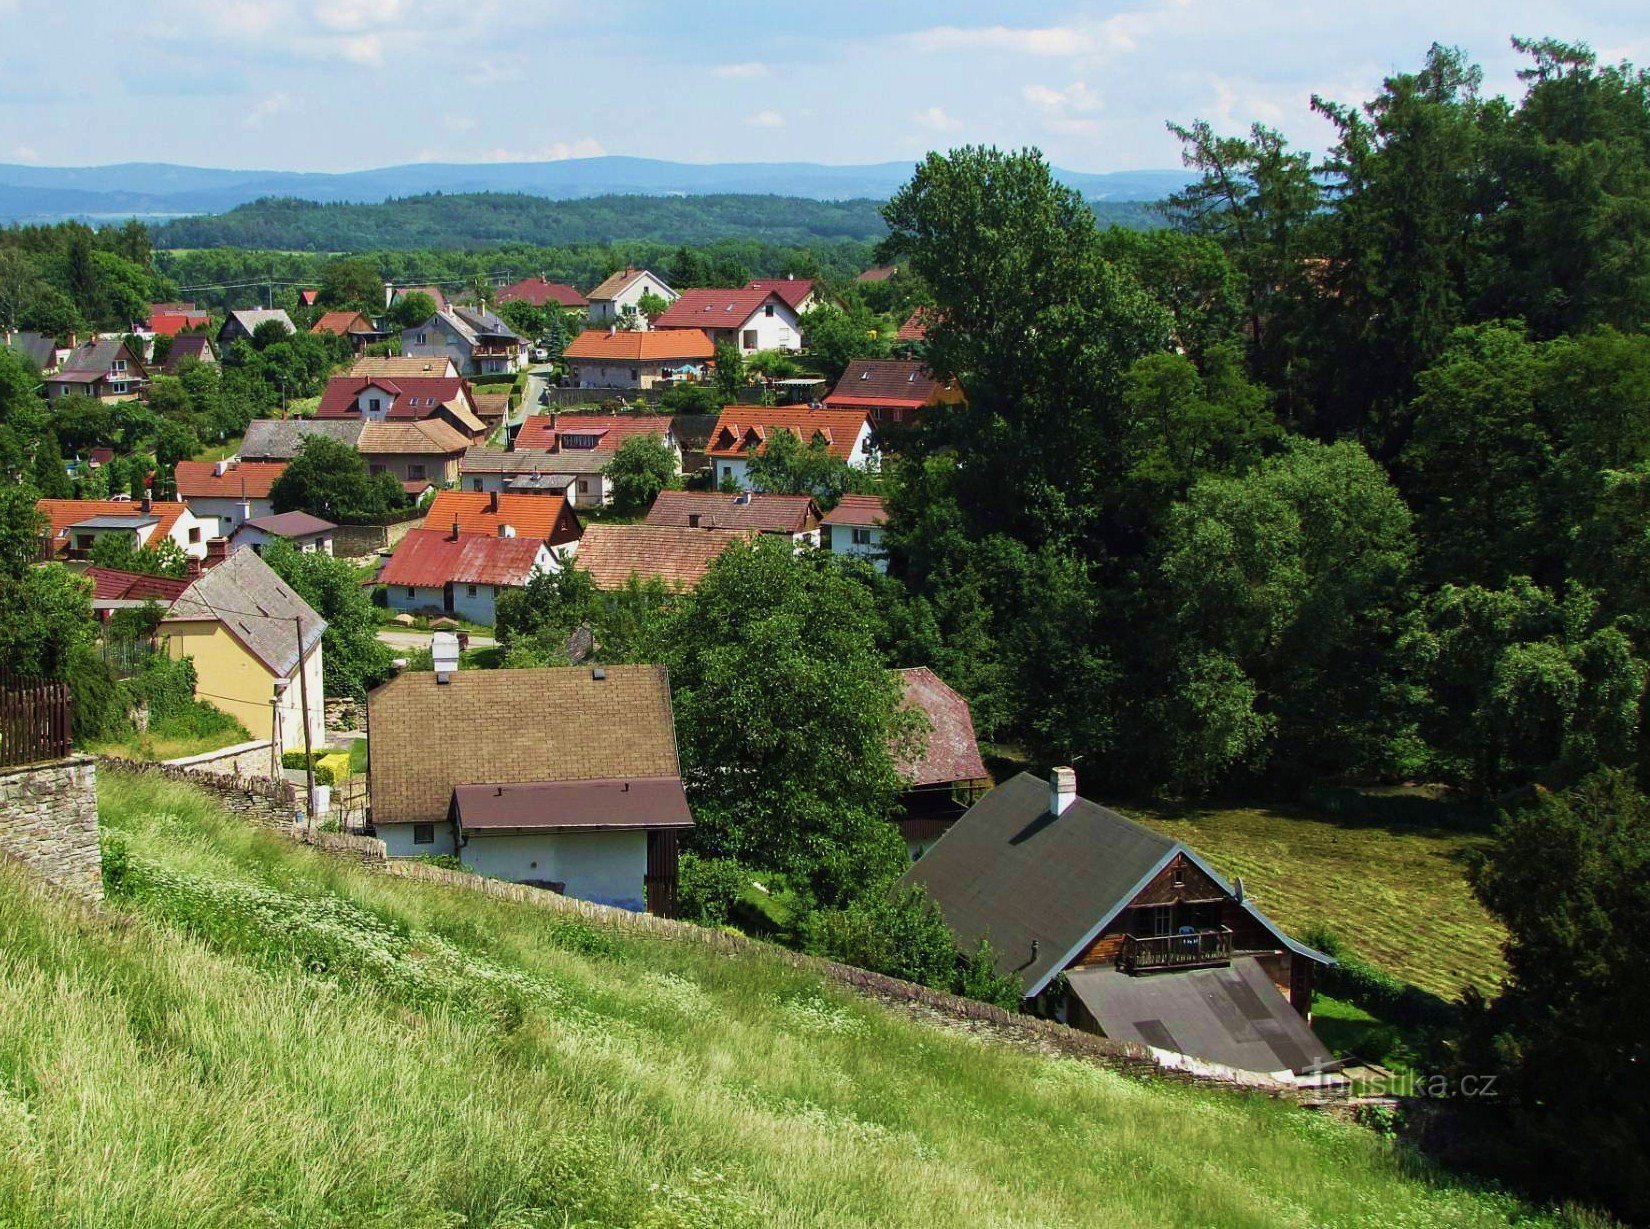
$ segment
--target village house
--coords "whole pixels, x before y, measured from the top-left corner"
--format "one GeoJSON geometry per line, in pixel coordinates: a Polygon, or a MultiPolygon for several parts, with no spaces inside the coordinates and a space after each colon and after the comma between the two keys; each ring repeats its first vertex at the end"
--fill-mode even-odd
{"type": "Polygon", "coordinates": [[[542,537],[520,537],[502,530],[496,534],[466,533],[458,529],[419,528],[406,533],[376,579],[383,587],[388,608],[406,613],[454,616],[489,627],[496,621],[497,598],[506,589],[525,587],[534,575],[553,571],[557,566],[557,555],[542,537]]]}
{"type": "Polygon", "coordinates": [[[324,693],[321,638],[327,624],[254,551],[234,550],[223,562],[203,573],[173,603],[157,629],[171,658],[190,658],[195,668],[198,696],[237,719],[257,740],[270,739],[270,774],[279,776],[282,752],[304,748],[306,720],[311,744],[320,745],[324,738],[324,693]]]}
{"type": "Polygon", "coordinates": [[[92,607],[94,616],[101,622],[106,622],[116,611],[143,607],[154,603],[166,608],[187,588],[194,578],[172,578],[99,567],[87,566],[81,575],[93,584],[92,607]]]}
{"type": "Polygon", "coordinates": [[[886,511],[882,499],[876,495],[844,495],[837,506],[823,518],[825,547],[834,553],[864,560],[879,572],[887,571],[887,556],[884,541],[886,511]]]}
{"type": "Polygon", "coordinates": [[[426,285],[398,286],[385,284],[385,308],[396,306],[409,296],[415,294],[425,294],[433,303],[437,312],[448,310],[449,304],[446,295],[437,285],[426,285]]]}
{"type": "Polygon", "coordinates": [[[611,275],[590,291],[588,297],[588,319],[596,326],[612,326],[632,322],[646,326],[645,318],[639,319],[638,303],[648,293],[669,303],[679,297],[664,281],[649,271],[627,267],[611,275]]]}
{"type": "Polygon", "coordinates": [[[817,547],[820,543],[820,511],[810,496],[743,492],[665,490],[658,494],[645,519],[646,525],[699,529],[720,529],[787,536],[799,546],[817,547]]]}
{"type": "Polygon", "coordinates": [[[356,447],[363,457],[370,475],[389,474],[401,483],[407,494],[417,497],[430,488],[454,485],[458,481],[460,461],[472,443],[471,438],[439,417],[414,421],[388,421],[370,420],[362,423],[356,447]]]}
{"type": "Polygon", "coordinates": [[[822,303],[817,283],[812,278],[798,278],[792,275],[780,278],[757,278],[748,283],[748,288],[777,294],[798,317],[822,303]]]}
{"type": "Polygon", "coordinates": [[[57,369],[62,359],[67,357],[70,348],[59,346],[55,338],[39,332],[25,330],[21,331],[7,331],[3,333],[4,343],[7,348],[20,355],[34,368],[43,375],[49,375],[57,369]]]}
{"type": "Polygon", "coordinates": [[[878,462],[870,422],[863,411],[813,409],[806,407],[726,406],[713,429],[706,451],[712,467],[712,486],[719,487],[730,480],[746,491],[754,488],[748,472],[748,456],[764,451],[771,434],[788,430],[806,447],[822,441],[831,455],[858,469],[876,469],[878,462]]]}
{"type": "Polygon", "coordinates": [[[939,405],[959,404],[965,398],[957,381],[941,381],[928,372],[920,361],[907,359],[856,359],[851,362],[823,403],[827,409],[857,410],[867,413],[874,427],[915,425],[926,410],[939,405]]]}
{"type": "Polygon", "coordinates": [[[160,368],[161,374],[178,377],[185,362],[214,363],[218,361],[209,338],[203,334],[180,334],[173,339],[160,368]]]}
{"type": "Polygon", "coordinates": [[[714,356],[715,346],[701,328],[678,328],[660,331],[652,330],[587,329],[565,349],[563,357],[574,385],[582,388],[649,389],[657,385],[683,379],[698,379],[714,356]]]}
{"type": "Polygon", "coordinates": [[[1078,795],[1074,770],[1056,767],[1048,781],[1024,772],[981,797],[907,872],[901,884],[924,888],[965,950],[988,939],[999,973],[1018,979],[1026,1004],[1082,1029],[1241,1071],[1310,1079],[1339,1066],[1308,1025],[1316,970],[1333,960],[1291,938],[1263,915],[1238,882],[1229,883],[1191,849],[1078,795]]]}
{"type": "Polygon", "coordinates": [[[274,511],[271,494],[274,483],[286,469],[286,463],[279,461],[248,461],[232,458],[215,462],[179,461],[173,470],[176,494],[202,523],[208,537],[230,537],[241,524],[254,518],[272,515],[274,511]]]}
{"type": "Polygon", "coordinates": [[[285,539],[301,552],[332,555],[334,535],[338,526],[331,522],[302,511],[290,511],[253,518],[242,522],[230,538],[231,551],[245,547],[261,555],[264,547],[274,539],[285,539]]]}
{"type": "Polygon", "coordinates": [[[148,332],[154,336],[176,337],[187,332],[194,332],[207,329],[212,319],[210,313],[199,309],[192,302],[152,303],[148,323],[148,332]]]}
{"type": "Polygon", "coordinates": [[[319,420],[351,418],[377,422],[441,421],[473,443],[485,438],[489,430],[477,412],[468,382],[459,376],[345,376],[329,378],[314,416],[319,420]]]}
{"type": "Polygon", "coordinates": [[[97,339],[76,347],[62,360],[57,370],[43,378],[45,395],[49,402],[68,395],[88,396],[107,403],[133,399],[147,386],[148,378],[144,364],[121,339],[97,339]]]}
{"type": "Polygon", "coordinates": [[[309,331],[314,334],[344,337],[350,341],[358,355],[369,345],[383,339],[386,335],[378,330],[372,321],[360,312],[344,310],[324,312],[309,331]]]}
{"type": "Polygon", "coordinates": [[[425,322],[402,330],[401,351],[407,357],[451,360],[461,375],[513,374],[527,365],[529,345],[500,318],[488,310],[456,306],[438,312],[425,322]]]}
{"type": "Polygon", "coordinates": [[[905,789],[901,799],[902,813],[897,822],[913,860],[920,856],[989,788],[990,777],[981,757],[968,701],[926,666],[897,671],[903,691],[902,707],[921,714],[925,726],[912,746],[897,742],[891,749],[905,789]]]}
{"type": "Polygon", "coordinates": [[[567,284],[549,282],[541,276],[525,278],[499,289],[495,295],[495,303],[522,302],[540,308],[553,304],[562,308],[588,312],[590,300],[575,288],[567,284]]]}
{"type": "Polygon", "coordinates": [[[236,341],[250,341],[260,326],[273,322],[280,325],[288,335],[298,332],[284,309],[240,309],[229,312],[217,335],[218,344],[222,347],[236,341]]]}
{"type": "Polygon", "coordinates": [[[35,505],[47,522],[44,556],[51,559],[87,560],[98,539],[105,535],[124,535],[135,550],[154,546],[169,538],[188,556],[199,560],[207,557],[207,528],[182,501],[157,501],[147,497],[141,500],[102,500],[40,499],[35,505]]]}
{"type": "Polygon", "coordinates": [[[582,533],[582,527],[570,503],[563,496],[491,492],[479,493],[458,490],[445,490],[437,493],[419,528],[437,530],[452,529],[462,533],[502,537],[516,537],[543,541],[557,558],[570,553],[582,533]]]}
{"type": "Polygon", "coordinates": [[[356,418],[325,419],[313,418],[253,419],[243,436],[238,455],[242,461],[287,461],[298,455],[306,438],[318,435],[325,436],[356,450],[366,423],[356,418]]]}
{"type": "Polygon", "coordinates": [[[404,355],[374,356],[362,355],[354,360],[347,375],[359,377],[398,379],[404,377],[452,378],[460,375],[457,366],[447,356],[408,356],[404,355]]]}
{"type": "Polygon", "coordinates": [[[707,528],[698,529],[642,524],[594,524],[585,528],[574,557],[578,566],[589,574],[600,591],[622,590],[633,578],[644,584],[657,582],[672,591],[687,591],[697,586],[716,559],[733,544],[752,540],[749,532],[707,528]]]}
{"type": "Polygon", "coordinates": [[[609,459],[606,455],[591,453],[552,453],[543,449],[506,451],[472,446],[460,461],[460,485],[465,491],[533,493],[565,496],[572,505],[585,508],[597,503],[607,486],[601,471],[609,459]]]}
{"type": "Polygon", "coordinates": [[[750,288],[735,289],[691,289],[683,291],[667,310],[652,321],[652,328],[661,332],[682,329],[703,331],[714,346],[727,344],[748,355],[763,350],[800,350],[802,340],[797,311],[775,291],[750,288]]]}
{"type": "Polygon", "coordinates": [[[930,309],[919,306],[912,311],[896,332],[895,341],[914,344],[926,342],[928,321],[931,315],[930,309]]]}
{"type": "Polygon", "coordinates": [[[446,853],[480,875],[539,886],[595,903],[670,916],[676,907],[678,836],[693,824],[681,781],[669,687],[664,667],[650,665],[458,672],[454,638],[438,636],[436,671],[404,672],[368,696],[368,718],[372,734],[371,812],[373,829],[393,857],[446,853]]]}

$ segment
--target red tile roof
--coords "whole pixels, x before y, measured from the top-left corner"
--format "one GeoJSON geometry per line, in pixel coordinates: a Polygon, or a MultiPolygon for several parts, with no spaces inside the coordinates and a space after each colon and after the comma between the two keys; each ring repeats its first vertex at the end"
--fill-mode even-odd
{"type": "Polygon", "coordinates": [[[663,439],[670,430],[670,418],[657,415],[541,414],[528,416],[522,423],[515,441],[514,451],[540,450],[549,452],[570,451],[615,452],[628,439],[638,435],[653,435],[663,439]],[[569,437],[598,437],[593,450],[569,446],[564,440],[569,437]]]}
{"type": "Polygon", "coordinates": [[[400,420],[417,420],[433,417],[441,406],[455,401],[461,403],[468,413],[471,404],[466,383],[460,376],[406,376],[386,377],[348,375],[329,379],[315,416],[319,418],[359,417],[356,401],[360,393],[371,387],[378,388],[389,401],[388,418],[400,420]]]}
{"type": "Polygon", "coordinates": [[[930,403],[946,387],[915,360],[888,360],[856,359],[851,362],[824,402],[827,408],[847,408],[856,406],[920,408],[930,403]]]}
{"type": "Polygon", "coordinates": [[[663,330],[632,331],[595,329],[584,330],[564,351],[564,358],[616,363],[635,362],[686,362],[707,360],[714,357],[715,349],[708,336],[699,328],[676,328],[663,330]]]}
{"type": "Polygon", "coordinates": [[[135,523],[153,519],[159,521],[148,542],[158,541],[160,537],[169,536],[176,523],[187,511],[187,505],[181,501],[153,501],[150,512],[144,512],[139,501],[52,499],[39,499],[35,506],[47,519],[54,550],[67,549],[68,543],[65,534],[68,527],[94,517],[130,517],[135,523]]]}
{"type": "Polygon", "coordinates": [[[310,329],[310,333],[346,336],[352,333],[375,333],[372,323],[361,313],[344,310],[325,312],[310,329]]]}
{"type": "Polygon", "coordinates": [[[92,566],[85,570],[84,575],[93,582],[94,591],[93,596],[95,601],[155,600],[165,604],[172,602],[188,588],[191,582],[187,579],[155,576],[92,566]]]}
{"type": "Polygon", "coordinates": [[[884,501],[878,496],[848,494],[843,496],[835,508],[823,518],[823,523],[829,525],[873,527],[885,524],[887,519],[884,501]]]}
{"type": "Polygon", "coordinates": [[[930,313],[926,307],[915,308],[896,332],[896,340],[918,342],[926,340],[927,324],[930,313]]]}
{"type": "Polygon", "coordinates": [[[268,497],[274,483],[286,469],[286,462],[253,461],[235,464],[193,461],[178,461],[174,471],[176,489],[180,499],[203,498],[233,498],[264,499],[268,497]]]}
{"type": "Polygon", "coordinates": [[[789,430],[807,445],[817,438],[823,439],[832,455],[844,461],[853,459],[856,442],[867,423],[866,412],[857,410],[811,409],[800,407],[729,406],[724,408],[712,432],[706,449],[707,455],[738,459],[751,450],[759,452],[765,448],[768,435],[777,430],[789,430]]]}
{"type": "Polygon", "coordinates": [[[753,279],[749,284],[750,288],[775,293],[794,310],[799,309],[801,304],[815,289],[815,281],[807,278],[770,278],[766,279],[753,279]]]}
{"type": "Polygon", "coordinates": [[[565,496],[545,494],[468,492],[456,490],[439,490],[420,528],[450,533],[456,521],[460,533],[499,536],[502,526],[512,526],[519,537],[537,539],[554,546],[577,539],[581,530],[565,496]]]}
{"type": "Polygon", "coordinates": [[[872,283],[886,281],[898,272],[898,265],[887,265],[870,268],[862,272],[857,276],[856,281],[863,283],[872,283]]]}
{"type": "Polygon", "coordinates": [[[904,688],[903,707],[922,711],[927,716],[930,728],[917,755],[898,765],[899,774],[914,787],[959,781],[987,779],[988,774],[981,757],[967,700],[926,667],[899,670],[904,688]]]}
{"type": "Polygon", "coordinates": [[[215,361],[215,357],[212,353],[210,338],[203,334],[189,334],[175,337],[162,365],[162,373],[169,375],[176,374],[186,359],[208,362],[215,361]]]}
{"type": "Polygon", "coordinates": [[[772,290],[746,287],[734,289],[686,289],[652,324],[653,330],[698,329],[737,329],[756,314],[769,299],[781,297],[772,290]]]}
{"type": "Polygon", "coordinates": [[[460,534],[456,540],[449,534],[426,528],[408,531],[377,578],[381,584],[411,587],[440,587],[449,582],[522,587],[526,584],[536,566],[538,554],[544,544],[541,539],[524,537],[507,538],[478,534],[460,534]]]}
{"type": "Polygon", "coordinates": [[[529,277],[502,288],[496,293],[495,301],[499,303],[522,301],[539,308],[552,301],[566,308],[588,308],[588,299],[575,288],[569,285],[549,282],[541,278],[529,277]]]}
{"type": "Polygon", "coordinates": [[[685,590],[697,585],[720,554],[736,542],[748,540],[749,534],[730,530],[681,528],[643,524],[593,524],[586,529],[575,556],[578,566],[589,572],[599,589],[612,590],[623,587],[633,574],[645,582],[656,578],[672,589],[685,590]]]}
{"type": "Polygon", "coordinates": [[[210,325],[211,318],[208,313],[198,312],[164,311],[157,310],[151,316],[149,322],[149,330],[157,335],[174,336],[187,330],[204,328],[210,325]]]}
{"type": "Polygon", "coordinates": [[[781,495],[758,492],[739,495],[714,491],[661,491],[644,519],[647,525],[744,530],[772,533],[796,534],[810,531],[820,523],[818,508],[811,497],[804,495],[781,495]]]}

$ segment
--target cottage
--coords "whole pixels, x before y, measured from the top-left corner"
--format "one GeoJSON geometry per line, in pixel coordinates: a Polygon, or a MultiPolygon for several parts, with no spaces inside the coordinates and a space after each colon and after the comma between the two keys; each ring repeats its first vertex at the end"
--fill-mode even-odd
{"type": "Polygon", "coordinates": [[[431,418],[417,421],[368,421],[362,424],[356,448],[364,457],[370,475],[389,474],[398,480],[409,494],[418,495],[433,486],[451,486],[458,480],[458,464],[473,440],[440,418],[431,418]]]}
{"type": "Polygon", "coordinates": [[[229,312],[216,337],[221,347],[240,340],[250,341],[260,326],[271,323],[277,324],[289,335],[298,332],[284,309],[242,309],[229,312]]]}
{"type": "Polygon", "coordinates": [[[439,312],[426,321],[403,330],[400,341],[403,355],[416,358],[449,359],[462,375],[514,374],[528,363],[528,343],[492,312],[482,309],[456,306],[439,312]]]}
{"type": "Polygon", "coordinates": [[[587,329],[567,347],[563,355],[573,381],[582,388],[650,389],[658,384],[698,377],[714,356],[715,347],[703,330],[695,328],[675,328],[667,330],[639,330],[587,329]]]}
{"type": "Polygon", "coordinates": [[[800,350],[802,343],[797,311],[776,291],[743,287],[739,289],[692,289],[684,291],[669,308],[652,322],[652,328],[661,331],[684,329],[701,330],[710,338],[713,346],[730,345],[746,355],[765,350],[800,350]]]}
{"type": "Polygon", "coordinates": [[[290,511],[245,520],[235,531],[230,540],[230,549],[249,548],[260,555],[267,544],[277,538],[289,541],[299,552],[333,554],[333,539],[338,526],[331,522],[301,511],[290,511]]]}
{"type": "Polygon", "coordinates": [[[647,414],[609,415],[585,414],[544,414],[528,416],[517,429],[512,441],[513,451],[548,455],[551,465],[575,480],[564,489],[581,507],[611,504],[613,488],[602,471],[626,441],[637,436],[650,436],[659,440],[673,456],[676,473],[681,472],[681,453],[673,434],[671,417],[647,414]],[[589,464],[578,464],[579,457],[587,460],[589,464]]]}
{"type": "Polygon", "coordinates": [[[1073,770],[1057,767],[1047,781],[1025,772],[992,790],[964,814],[906,874],[901,883],[924,887],[964,947],[989,940],[999,973],[1019,979],[1027,1007],[1044,1010],[1079,1028],[1235,1069],[1292,1078],[1336,1070],[1339,1064],[1308,1026],[1315,972],[1332,959],[1289,937],[1263,915],[1238,882],[1229,883],[1191,849],[1078,795],[1073,770]]]}
{"type": "Polygon", "coordinates": [[[798,278],[791,274],[781,278],[752,279],[747,288],[776,294],[799,316],[820,305],[822,301],[817,283],[812,278],[798,278]]]}
{"type": "Polygon", "coordinates": [[[147,372],[142,362],[121,339],[103,338],[85,343],[71,350],[54,372],[43,377],[45,396],[51,402],[68,395],[82,395],[110,403],[136,398],[148,382],[147,372]]]}
{"type": "Polygon", "coordinates": [[[562,308],[588,312],[589,300],[575,288],[565,284],[548,282],[542,277],[528,277],[501,288],[496,292],[495,299],[496,303],[521,302],[540,308],[553,304],[562,308]]]}
{"type": "Polygon", "coordinates": [[[189,361],[200,363],[214,363],[218,361],[210,340],[205,334],[179,334],[172,341],[161,366],[161,373],[168,376],[180,376],[184,364],[189,361]]]}
{"type": "Polygon", "coordinates": [[[445,490],[437,493],[420,528],[437,530],[455,529],[461,533],[500,537],[517,537],[544,542],[558,557],[569,552],[581,535],[582,527],[568,500],[563,496],[493,492],[480,493],[457,490],[445,490]]]}
{"type": "Polygon", "coordinates": [[[365,421],[390,422],[442,421],[472,441],[484,439],[489,429],[477,412],[469,384],[460,376],[346,376],[329,378],[315,415],[318,420],[357,418],[365,421]]]}
{"type": "Polygon", "coordinates": [[[826,547],[834,553],[867,561],[876,571],[885,572],[887,568],[887,556],[884,541],[885,507],[881,497],[865,495],[845,495],[834,509],[823,518],[826,547]]]}
{"type": "Polygon", "coordinates": [[[390,356],[360,356],[352,363],[348,375],[359,377],[398,379],[404,377],[452,378],[461,375],[451,358],[443,356],[416,356],[394,355],[390,356]]]}
{"type": "Polygon", "coordinates": [[[919,421],[924,411],[934,406],[961,403],[965,397],[955,380],[942,381],[928,372],[920,361],[905,359],[880,360],[857,359],[851,362],[824,402],[826,409],[860,410],[866,412],[874,426],[912,425],[919,421]]]}
{"type": "Polygon", "coordinates": [[[788,536],[799,546],[818,547],[820,515],[817,505],[810,496],[741,492],[667,490],[659,493],[645,520],[646,525],[701,529],[721,529],[788,536]]]}
{"type": "Polygon", "coordinates": [[[555,570],[557,557],[544,538],[515,536],[505,525],[497,535],[420,527],[405,534],[379,575],[388,608],[404,612],[455,616],[488,626],[496,621],[497,598],[504,590],[525,587],[535,574],[555,570]]]}
{"type": "Polygon", "coordinates": [[[754,489],[747,465],[749,455],[764,451],[771,434],[782,431],[791,432],[805,447],[821,442],[833,456],[859,469],[876,469],[878,462],[870,422],[864,411],[814,409],[806,407],[725,406],[711,434],[706,451],[712,467],[713,485],[718,487],[731,480],[744,490],[754,489]]]}
{"type": "Polygon", "coordinates": [[[318,746],[324,738],[324,695],[321,640],[326,624],[254,551],[238,550],[192,583],[173,603],[158,628],[171,657],[192,659],[197,677],[197,694],[238,720],[255,738],[271,740],[270,773],[278,776],[283,751],[304,748],[306,721],[310,743],[318,746]]]}
{"type": "Polygon", "coordinates": [[[147,330],[154,336],[176,337],[182,333],[204,330],[211,325],[211,313],[198,309],[194,303],[152,303],[147,330]]]}
{"type": "Polygon", "coordinates": [[[273,515],[272,487],[287,467],[285,461],[249,461],[234,458],[217,462],[179,461],[173,470],[177,496],[206,527],[207,537],[230,537],[241,524],[254,518],[273,515]]]}
{"type": "Polygon", "coordinates": [[[643,296],[650,294],[671,303],[679,296],[664,281],[649,271],[628,267],[607,277],[588,294],[588,318],[594,326],[608,326],[634,322],[645,325],[645,319],[639,319],[639,303],[643,296]]]}
{"type": "Polygon", "coordinates": [[[457,672],[455,647],[434,672],[404,672],[369,695],[368,714],[372,737],[371,802],[373,829],[392,855],[449,854],[480,874],[539,886],[598,903],[668,916],[675,912],[678,834],[693,826],[680,777],[668,680],[663,667],[647,665],[457,672]]]}
{"type": "Polygon", "coordinates": [[[191,584],[191,579],[154,576],[147,574],[90,566],[81,574],[93,584],[92,607],[96,619],[106,622],[113,613],[122,609],[139,608],[154,602],[164,608],[169,605],[191,584]]]}
{"type": "Polygon", "coordinates": [[[386,334],[379,331],[372,321],[360,312],[344,310],[324,312],[309,331],[314,334],[343,337],[350,341],[358,355],[369,345],[381,340],[386,334]]]}
{"type": "Polygon", "coordinates": [[[287,461],[298,455],[306,439],[312,436],[325,436],[356,450],[366,424],[358,419],[287,418],[255,420],[250,423],[242,441],[238,456],[244,461],[287,461]]]}
{"type": "Polygon", "coordinates": [[[47,522],[45,552],[50,559],[87,560],[98,539],[105,535],[124,535],[135,549],[155,547],[163,540],[170,539],[189,557],[203,560],[207,554],[207,527],[180,501],[156,501],[146,497],[140,501],[105,500],[41,499],[35,505],[47,522]]]}
{"type": "Polygon", "coordinates": [[[737,542],[750,541],[751,533],[711,528],[687,528],[639,524],[594,524],[585,529],[575,556],[578,566],[590,574],[599,590],[612,591],[624,588],[633,577],[643,583],[657,582],[674,592],[695,588],[721,553],[737,542]]]}
{"type": "Polygon", "coordinates": [[[57,370],[62,357],[67,357],[68,349],[58,346],[55,338],[39,332],[25,331],[7,331],[3,334],[5,346],[22,357],[35,369],[45,376],[57,370]]]}
{"type": "Polygon", "coordinates": [[[914,745],[897,744],[892,748],[899,775],[906,785],[898,825],[914,860],[927,850],[988,788],[990,777],[981,757],[968,701],[926,666],[897,671],[903,691],[902,708],[921,714],[924,726],[914,745]]]}

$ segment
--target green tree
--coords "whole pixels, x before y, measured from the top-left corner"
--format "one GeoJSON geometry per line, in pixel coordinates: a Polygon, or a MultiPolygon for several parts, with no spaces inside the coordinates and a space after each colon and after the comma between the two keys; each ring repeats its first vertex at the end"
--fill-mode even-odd
{"type": "Polygon", "coordinates": [[[327,436],[312,435],[305,438],[299,452],[271,487],[271,501],[277,512],[298,510],[341,523],[375,517],[407,503],[402,487],[389,475],[369,476],[364,458],[355,450],[327,436]]]}
{"type": "Polygon", "coordinates": [[[403,328],[411,328],[425,323],[436,314],[436,302],[430,295],[422,291],[414,291],[404,295],[395,302],[390,309],[389,314],[394,323],[403,328]]]}
{"type": "Polygon", "coordinates": [[[845,493],[870,491],[875,481],[866,471],[855,468],[833,453],[823,439],[815,438],[805,444],[792,431],[782,430],[771,434],[762,450],[747,454],[747,466],[750,483],[757,490],[774,494],[812,496],[824,512],[833,509],[845,493]]]}
{"type": "Polygon", "coordinates": [[[645,291],[638,300],[636,306],[638,313],[650,322],[656,319],[666,311],[670,305],[666,299],[649,291],[645,291]]]}
{"type": "Polygon", "coordinates": [[[866,308],[858,307],[845,310],[832,304],[822,304],[803,314],[799,322],[810,355],[828,382],[834,384],[842,375],[851,361],[862,358],[877,359],[890,357],[891,332],[886,321],[866,308]]]}
{"type": "Polygon", "coordinates": [[[747,384],[744,359],[737,347],[725,342],[715,346],[714,371],[712,386],[721,404],[734,404],[747,384]]]}
{"type": "Polygon", "coordinates": [[[662,490],[673,489],[679,484],[677,455],[659,437],[652,435],[634,435],[622,444],[602,471],[613,487],[615,501],[622,510],[634,511],[650,505],[662,490]]]}
{"type": "Polygon", "coordinates": [[[182,579],[187,574],[188,558],[182,548],[171,538],[162,538],[152,546],[138,546],[131,537],[123,533],[107,533],[99,535],[90,553],[90,562],[96,566],[115,570],[182,579]]]}
{"type": "Polygon", "coordinates": [[[383,301],[383,278],[374,262],[363,257],[347,257],[329,261],[321,272],[318,300],[322,305],[333,308],[351,308],[369,312],[381,310],[383,301]]]}
{"type": "Polygon", "coordinates": [[[359,583],[355,568],[346,561],[321,552],[301,552],[284,539],[274,539],[264,546],[261,557],[327,623],[322,638],[322,665],[326,695],[364,698],[367,691],[391,675],[393,654],[389,647],[377,639],[377,615],[370,598],[359,583]]]}
{"type": "Polygon", "coordinates": [[[31,472],[33,484],[43,498],[73,498],[73,490],[66,471],[64,459],[55,434],[47,430],[41,437],[35,449],[31,472]]]}
{"type": "Polygon", "coordinates": [[[697,817],[692,842],[697,851],[788,875],[829,906],[887,884],[907,860],[891,817],[900,789],[889,738],[900,730],[900,688],[875,650],[874,613],[867,590],[821,557],[794,552],[789,542],[768,540],[729,548],[696,589],[668,612],[660,636],[661,661],[669,666],[684,775],[697,817]]]}

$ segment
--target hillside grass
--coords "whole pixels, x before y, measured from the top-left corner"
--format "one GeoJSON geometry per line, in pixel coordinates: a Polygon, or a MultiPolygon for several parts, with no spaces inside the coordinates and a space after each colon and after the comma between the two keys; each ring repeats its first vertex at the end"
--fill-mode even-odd
{"type": "Polygon", "coordinates": [[[1489,994],[1497,988],[1506,968],[1500,950],[1505,931],[1475,898],[1465,875],[1469,855],[1487,844],[1486,836],[1449,829],[1341,817],[1295,808],[1198,809],[1164,813],[1126,807],[1126,814],[1196,849],[1224,876],[1242,876],[1247,891],[1272,920],[1295,935],[1317,924],[1326,925],[1361,957],[1425,990],[1451,1000],[1470,982],[1489,994]]]}
{"type": "Polygon", "coordinates": [[[1254,1096],[1130,1080],[1074,1061],[1040,1057],[908,1020],[763,955],[726,956],[684,943],[625,936],[535,908],[373,873],[246,827],[187,786],[105,772],[101,792],[113,915],[51,899],[0,865],[0,1224],[11,1226],[493,1226],[1179,1226],[1486,1225],[1551,1222],[1503,1194],[1453,1183],[1366,1130],[1254,1096]]]}

